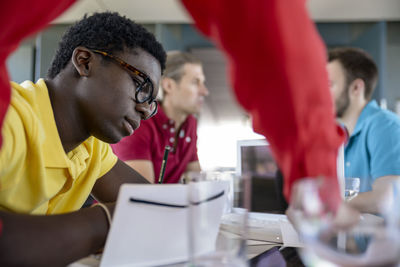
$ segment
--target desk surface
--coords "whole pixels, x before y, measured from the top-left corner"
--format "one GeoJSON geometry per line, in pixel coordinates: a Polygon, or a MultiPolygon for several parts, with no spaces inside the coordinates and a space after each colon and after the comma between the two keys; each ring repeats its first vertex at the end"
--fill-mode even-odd
{"type": "MultiPolygon", "coordinates": [[[[275,244],[268,244],[264,242],[259,242],[258,244],[256,243],[250,243],[248,246],[248,259],[251,260],[257,257],[258,256],[260,256],[265,252],[272,248],[278,246],[275,244]]],[[[90,256],[82,259],[67,266],[70,267],[98,267],[100,264],[101,257],[100,255],[94,256],[96,255],[92,255],[90,256]]],[[[181,264],[166,265],[169,267],[175,267],[184,266],[184,264],[180,263],[181,264]]],[[[258,265],[253,265],[256,266],[258,265]]]]}
{"type": "MultiPolygon", "coordinates": [[[[249,266],[252,267],[279,266],[296,267],[300,267],[304,266],[299,257],[295,248],[280,248],[274,245],[265,245],[263,246],[257,246],[249,247],[249,250],[258,251],[258,253],[251,254],[249,260],[249,266]],[[276,247],[276,249],[273,248],[276,247]]],[[[68,266],[71,267],[98,267],[100,264],[100,256],[90,256],[74,263],[68,266]]],[[[183,264],[177,265],[170,265],[167,267],[181,266],[183,264]]]]}
{"type": "MultiPolygon", "coordinates": [[[[251,266],[255,266],[260,267],[266,265],[260,262],[266,262],[268,257],[271,257],[268,252],[271,248],[277,247],[278,249],[282,244],[273,243],[261,241],[249,240],[247,242],[247,255],[251,266]]],[[[94,255],[82,259],[69,265],[68,267],[96,267],[100,265],[101,255],[94,256],[94,255]]],[[[219,241],[224,239],[237,238],[237,235],[220,229],[217,241],[217,252],[218,248],[219,241]]],[[[177,263],[179,264],[166,265],[164,266],[173,267],[181,267],[185,265],[185,263],[177,263]]],[[[282,260],[286,260],[286,258],[282,256],[282,260]]],[[[273,250],[279,252],[279,250],[273,250]]]]}

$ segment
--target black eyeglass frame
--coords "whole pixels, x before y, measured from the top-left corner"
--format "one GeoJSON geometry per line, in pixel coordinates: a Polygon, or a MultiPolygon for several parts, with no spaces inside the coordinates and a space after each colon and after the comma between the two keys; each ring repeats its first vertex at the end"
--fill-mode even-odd
{"type": "Polygon", "coordinates": [[[158,104],[155,98],[152,97],[154,92],[154,87],[152,82],[149,76],[143,72],[119,58],[101,50],[91,49],[92,52],[100,54],[106,57],[111,59],[120,64],[120,66],[132,74],[140,76],[143,80],[142,82],[137,79],[132,75],[132,79],[138,84],[135,91],[135,97],[134,101],[139,104],[143,104],[147,101],[150,107],[155,102],[155,107],[151,114],[146,119],[146,120],[150,118],[156,114],[158,110],[158,104]],[[150,86],[150,92],[148,96],[141,100],[139,95],[148,83],[150,86]]]}

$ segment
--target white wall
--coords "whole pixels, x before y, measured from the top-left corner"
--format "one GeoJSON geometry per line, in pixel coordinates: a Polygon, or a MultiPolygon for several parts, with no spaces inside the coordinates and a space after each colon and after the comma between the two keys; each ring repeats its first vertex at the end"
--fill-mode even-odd
{"type": "Polygon", "coordinates": [[[237,160],[236,151],[236,143],[238,140],[263,138],[261,136],[253,132],[249,118],[236,101],[234,96],[228,79],[226,61],[222,53],[215,48],[198,48],[189,50],[202,61],[206,80],[206,84],[210,93],[205,102],[205,105],[199,119],[198,130],[198,150],[200,163],[203,169],[210,170],[223,167],[224,168],[230,167],[235,169],[237,160]]]}

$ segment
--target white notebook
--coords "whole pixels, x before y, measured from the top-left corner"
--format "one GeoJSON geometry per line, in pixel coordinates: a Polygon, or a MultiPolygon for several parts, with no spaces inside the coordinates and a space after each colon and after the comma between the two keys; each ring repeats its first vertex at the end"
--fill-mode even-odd
{"type": "MultiPolygon", "coordinates": [[[[110,231],[106,243],[100,266],[105,267],[111,266],[115,267],[122,266],[154,266],[186,261],[188,257],[188,218],[189,210],[187,206],[187,185],[177,184],[160,185],[156,184],[150,185],[140,185],[128,184],[121,187],[110,231]]],[[[210,229],[202,239],[202,243],[195,254],[210,252],[214,250],[220,222],[227,194],[220,194],[226,191],[228,183],[221,181],[212,182],[201,182],[197,184],[207,190],[208,197],[213,199],[199,205],[209,205],[206,219],[210,229]],[[221,197],[212,198],[217,195],[221,197]]]]}

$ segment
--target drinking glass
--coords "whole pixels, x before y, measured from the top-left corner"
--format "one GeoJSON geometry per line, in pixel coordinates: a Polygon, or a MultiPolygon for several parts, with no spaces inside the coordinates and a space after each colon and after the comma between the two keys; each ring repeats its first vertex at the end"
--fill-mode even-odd
{"type": "Polygon", "coordinates": [[[331,200],[322,197],[322,183],[317,179],[304,179],[297,183],[296,195],[294,200],[298,204],[295,211],[291,211],[292,221],[305,245],[299,252],[306,266],[397,266],[400,260],[400,237],[399,224],[400,212],[398,205],[400,198],[400,182],[394,182],[391,187],[391,191],[388,195],[388,200],[383,202],[380,206],[379,214],[361,214],[353,209],[345,202],[341,203],[339,210],[335,213],[327,208],[325,204],[331,200]],[[337,221],[347,220],[348,224],[344,224],[339,227],[337,221]]]}
{"type": "Polygon", "coordinates": [[[183,179],[184,183],[188,183],[188,179],[193,182],[193,180],[200,181],[225,181],[228,183],[226,191],[226,196],[225,200],[224,213],[229,213],[232,211],[234,199],[234,188],[237,183],[237,174],[233,171],[203,171],[201,172],[190,172],[184,175],[183,179]]]}
{"type": "Polygon", "coordinates": [[[345,179],[345,198],[347,201],[352,199],[358,195],[360,188],[360,178],[352,177],[348,177],[346,178],[345,179]]]}
{"type": "MultiPolygon", "coordinates": [[[[243,267],[247,266],[246,241],[247,209],[236,210],[235,213],[229,213],[232,209],[231,205],[234,193],[232,187],[236,178],[233,173],[209,172],[202,172],[200,173],[192,172],[185,175],[185,180],[188,187],[188,201],[189,205],[188,228],[189,262],[187,266],[196,267],[243,267]],[[231,228],[228,227],[222,230],[222,225],[228,225],[228,220],[231,224],[231,228]],[[225,223],[220,224],[222,219],[225,223]]],[[[244,195],[245,191],[237,187],[236,194],[244,195]]],[[[239,182],[240,188],[243,183],[239,182]]]]}

